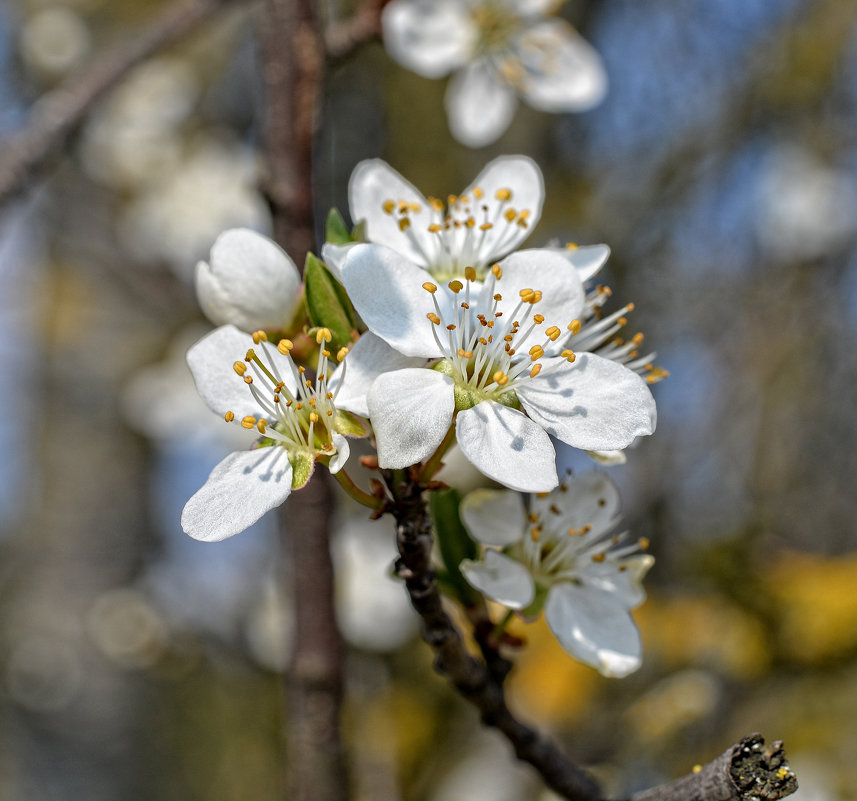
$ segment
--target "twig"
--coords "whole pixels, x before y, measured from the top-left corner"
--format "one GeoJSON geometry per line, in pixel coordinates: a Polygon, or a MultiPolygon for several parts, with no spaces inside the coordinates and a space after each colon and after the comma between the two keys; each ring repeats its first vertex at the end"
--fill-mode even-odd
{"type": "MultiPolygon", "coordinates": [[[[444,610],[431,562],[432,528],[420,485],[413,477],[381,471],[394,498],[389,507],[397,522],[397,544],[400,556],[396,566],[397,574],[404,580],[412,605],[422,619],[422,636],[435,652],[435,669],[447,677],[460,693],[480,710],[483,722],[500,730],[511,743],[518,758],[531,764],[541,775],[546,784],[569,801],[601,801],[602,795],[596,783],[560,751],[554,743],[515,718],[506,703],[502,684],[510,666],[492,642],[489,629],[475,632],[486,662],[482,662],[469,653],[457,628],[444,610]]],[[[779,740],[765,748],[763,737],[755,734],[741,740],[716,759],[681,779],[634,795],[629,801],[775,801],[797,790],[797,782],[786,761],[779,740]]]]}
{"type": "Polygon", "coordinates": [[[365,0],[349,19],[330,25],[325,32],[325,45],[328,58],[335,60],[341,60],[347,57],[360,46],[367,41],[381,37],[381,12],[389,0],[365,0]]]}
{"type": "Polygon", "coordinates": [[[92,107],[121,81],[133,68],[171,42],[185,34],[223,7],[236,4],[241,0],[190,0],[184,3],[173,5],[141,31],[109,49],[34,104],[29,122],[22,130],[12,136],[0,151],[0,207],[12,199],[63,146],[71,134],[76,130],[92,107]]]}

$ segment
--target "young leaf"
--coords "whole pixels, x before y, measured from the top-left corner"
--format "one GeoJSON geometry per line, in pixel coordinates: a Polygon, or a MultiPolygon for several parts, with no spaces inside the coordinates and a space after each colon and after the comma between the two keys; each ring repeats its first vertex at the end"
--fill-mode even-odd
{"type": "Polygon", "coordinates": [[[325,231],[325,241],[338,245],[348,244],[352,241],[352,237],[339,211],[335,208],[331,208],[326,220],[325,231]]]}
{"type": "Polygon", "coordinates": [[[459,566],[463,559],[476,559],[478,555],[477,545],[464,528],[459,515],[459,508],[461,501],[461,494],[453,488],[430,493],[429,504],[441,554],[445,567],[445,579],[449,586],[453,588],[460,601],[467,606],[475,605],[479,596],[462,575],[459,566]]]}
{"type": "Polygon", "coordinates": [[[357,328],[356,315],[344,289],[319,259],[308,252],[304,274],[306,305],[310,324],[315,327],[324,327],[330,330],[334,339],[330,349],[334,352],[344,345],[351,345],[351,332],[357,328]]]}

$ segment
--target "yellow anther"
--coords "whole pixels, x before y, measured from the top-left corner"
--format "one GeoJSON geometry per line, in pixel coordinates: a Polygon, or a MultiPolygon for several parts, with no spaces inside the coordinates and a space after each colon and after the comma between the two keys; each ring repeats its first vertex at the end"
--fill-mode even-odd
{"type": "Polygon", "coordinates": [[[253,379],[252,376],[246,375],[245,375],[243,379],[245,383],[249,385],[253,383],[253,379]]]}
{"type": "Polygon", "coordinates": [[[458,294],[462,290],[464,285],[461,281],[457,280],[449,281],[448,287],[453,293],[458,294]]]}
{"type": "Polygon", "coordinates": [[[606,499],[602,497],[603,498],[599,498],[597,502],[600,507],[604,507],[606,504],[606,499]]]}
{"type": "Polygon", "coordinates": [[[465,226],[469,228],[471,228],[475,227],[476,223],[475,219],[471,216],[472,217],[468,217],[465,221],[465,226]]]}
{"type": "Polygon", "coordinates": [[[331,416],[333,416],[333,411],[329,409],[326,411],[326,415],[330,417],[331,416]]]}
{"type": "Polygon", "coordinates": [[[236,361],[233,365],[234,371],[240,376],[244,376],[246,369],[246,364],[242,362],[236,361]]]}
{"type": "MultiPolygon", "coordinates": [[[[324,358],[328,358],[328,360],[331,356],[331,352],[325,349],[321,349],[321,354],[324,358]]],[[[323,380],[321,375],[318,380],[323,380]]]]}
{"type": "Polygon", "coordinates": [[[337,353],[336,358],[337,362],[342,362],[348,352],[348,347],[342,347],[337,353]]]}
{"type": "Polygon", "coordinates": [[[488,342],[488,340],[483,337],[478,337],[478,342],[484,346],[487,346],[488,342]]]}
{"type": "Polygon", "coordinates": [[[500,293],[496,293],[493,297],[493,301],[494,300],[498,302],[502,300],[502,296],[500,293]]]}
{"type": "Polygon", "coordinates": [[[545,498],[549,497],[550,493],[548,492],[538,492],[537,494],[536,492],[536,497],[541,498],[545,498]]]}
{"type": "Polygon", "coordinates": [[[529,354],[533,363],[544,355],[544,349],[540,346],[535,346],[529,350],[529,354]]]}
{"type": "Polygon", "coordinates": [[[579,319],[573,319],[568,326],[568,330],[575,336],[581,329],[582,325],[579,319]]]}
{"type": "Polygon", "coordinates": [[[479,187],[473,187],[473,193],[476,200],[480,200],[483,198],[484,194],[483,190],[479,187]]]}
{"type": "Polygon", "coordinates": [[[232,422],[235,418],[235,414],[231,411],[227,411],[225,415],[225,421],[228,422],[232,422]]]}
{"type": "Polygon", "coordinates": [[[493,378],[494,382],[500,386],[504,386],[509,380],[508,376],[502,370],[498,370],[493,374],[493,378]]]}
{"type": "Polygon", "coordinates": [[[321,344],[323,342],[330,342],[332,339],[332,334],[328,328],[320,328],[316,333],[316,340],[317,344],[321,344]]]}
{"type": "Polygon", "coordinates": [[[312,381],[308,379],[305,379],[305,383],[306,387],[311,389],[312,387],[312,381]]]}
{"type": "Polygon", "coordinates": [[[303,403],[301,402],[296,402],[295,405],[295,409],[299,411],[303,409],[303,403]]]}
{"type": "Polygon", "coordinates": [[[395,203],[392,199],[388,199],[383,202],[382,207],[383,211],[388,214],[392,215],[396,207],[395,203]]]}
{"type": "Polygon", "coordinates": [[[632,301],[626,305],[626,310],[630,312],[634,310],[635,309],[635,305],[632,301]]]}
{"type": "Polygon", "coordinates": [[[495,264],[491,266],[491,272],[494,276],[496,280],[500,280],[503,274],[502,269],[499,264],[495,264]]]}
{"type": "Polygon", "coordinates": [[[433,223],[428,226],[428,231],[431,233],[439,233],[443,231],[443,226],[437,223],[433,223]]]}
{"type": "Polygon", "coordinates": [[[512,197],[512,193],[510,189],[506,188],[501,188],[496,191],[495,196],[496,199],[502,202],[506,202],[510,201],[512,197]]]}
{"type": "Polygon", "coordinates": [[[534,322],[538,325],[542,324],[545,320],[544,316],[540,314],[536,314],[533,318],[534,322]]]}
{"type": "Polygon", "coordinates": [[[507,222],[511,223],[517,218],[517,213],[514,208],[510,208],[505,211],[503,215],[507,222]]]}
{"type": "Polygon", "coordinates": [[[561,510],[555,505],[557,504],[551,504],[549,508],[552,513],[556,515],[560,515],[561,514],[561,510]]]}
{"type": "Polygon", "coordinates": [[[528,302],[529,297],[535,294],[531,288],[524,288],[519,291],[519,295],[524,302],[528,302]]]}
{"type": "Polygon", "coordinates": [[[622,327],[626,325],[628,321],[626,317],[621,317],[617,320],[617,324],[622,327]]]}
{"type": "Polygon", "coordinates": [[[440,325],[441,321],[440,317],[434,313],[427,313],[426,316],[432,323],[436,325],[440,325]]]}
{"type": "Polygon", "coordinates": [[[569,363],[573,363],[576,358],[576,354],[571,350],[565,349],[567,350],[562,351],[561,356],[566,359],[569,363]]]}
{"type": "Polygon", "coordinates": [[[553,326],[545,330],[545,335],[552,341],[556,341],[559,337],[561,333],[560,328],[553,326]]]}
{"type": "Polygon", "coordinates": [[[315,412],[311,412],[309,416],[310,421],[316,424],[319,420],[319,415],[315,412]]]}
{"type": "Polygon", "coordinates": [[[245,429],[249,430],[255,427],[257,421],[255,417],[251,416],[246,416],[242,419],[241,424],[245,429]]]}
{"type": "Polygon", "coordinates": [[[640,331],[633,336],[631,341],[636,345],[641,345],[644,340],[644,336],[640,331]]]}
{"type": "Polygon", "coordinates": [[[257,421],[256,426],[257,430],[262,434],[265,434],[268,423],[264,418],[261,418],[257,421]]]}
{"type": "Polygon", "coordinates": [[[407,210],[413,213],[418,213],[421,211],[421,207],[418,203],[412,202],[405,204],[407,209],[407,210]]]}
{"type": "Polygon", "coordinates": [[[289,355],[290,351],[295,347],[292,341],[288,339],[283,339],[279,341],[277,347],[278,351],[283,355],[289,355]]]}
{"type": "Polygon", "coordinates": [[[487,231],[492,229],[493,228],[493,224],[489,222],[484,222],[478,227],[482,231],[487,231]]]}
{"type": "Polygon", "coordinates": [[[403,232],[411,226],[411,222],[409,218],[403,217],[398,220],[398,226],[400,231],[403,232]]]}
{"type": "Polygon", "coordinates": [[[432,283],[427,281],[422,284],[423,289],[430,293],[434,294],[437,290],[437,286],[432,283]]]}
{"type": "Polygon", "coordinates": [[[456,195],[450,194],[447,199],[447,203],[448,207],[454,206],[458,199],[456,195]]]}
{"type": "Polygon", "coordinates": [[[466,280],[471,281],[476,281],[476,272],[475,267],[469,266],[465,268],[465,276],[466,280]]]}
{"type": "Polygon", "coordinates": [[[267,335],[265,331],[261,330],[258,330],[252,333],[252,337],[255,345],[256,344],[267,341],[267,335]]]}
{"type": "Polygon", "coordinates": [[[454,324],[449,324],[446,326],[447,330],[451,331],[455,330],[457,326],[454,324]]]}
{"type": "Polygon", "coordinates": [[[534,304],[540,302],[543,296],[541,291],[535,290],[533,294],[533,297],[531,301],[528,301],[534,304]]]}
{"type": "Polygon", "coordinates": [[[538,522],[539,518],[537,514],[533,513],[529,513],[528,518],[529,522],[534,524],[538,522]]]}
{"type": "Polygon", "coordinates": [[[641,537],[638,541],[638,545],[642,551],[648,550],[650,544],[650,540],[645,537],[641,537]]]}
{"type": "Polygon", "coordinates": [[[529,217],[531,213],[529,209],[524,209],[519,213],[519,217],[521,221],[526,221],[529,217]]]}
{"type": "Polygon", "coordinates": [[[439,199],[431,196],[427,198],[429,204],[435,211],[442,212],[444,208],[443,202],[439,199]]]}
{"type": "Polygon", "coordinates": [[[473,352],[471,351],[464,351],[466,350],[459,348],[458,353],[459,357],[468,359],[473,358],[473,352]]]}
{"type": "Polygon", "coordinates": [[[537,364],[532,367],[532,368],[530,372],[530,377],[535,377],[540,372],[542,368],[542,364],[537,364]]]}
{"type": "Polygon", "coordinates": [[[535,526],[530,529],[530,535],[533,542],[538,542],[541,531],[540,527],[535,526]]]}
{"type": "Polygon", "coordinates": [[[579,248],[578,244],[574,242],[568,242],[565,247],[569,250],[575,250],[579,248]]]}
{"type": "Polygon", "coordinates": [[[591,557],[593,562],[599,563],[604,562],[606,554],[602,552],[594,555],[591,557]]]}

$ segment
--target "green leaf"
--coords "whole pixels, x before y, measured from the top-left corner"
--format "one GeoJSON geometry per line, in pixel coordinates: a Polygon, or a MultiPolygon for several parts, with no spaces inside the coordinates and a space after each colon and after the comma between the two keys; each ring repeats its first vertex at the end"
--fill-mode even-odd
{"type": "Polygon", "coordinates": [[[325,231],[325,237],[326,241],[336,245],[344,245],[353,241],[349,231],[340,212],[335,208],[331,208],[326,220],[325,231]]]}
{"type": "Polygon", "coordinates": [[[440,551],[445,567],[445,583],[454,588],[454,592],[465,606],[475,605],[479,596],[462,575],[459,566],[463,559],[476,559],[478,555],[478,547],[464,527],[459,516],[459,508],[461,501],[461,496],[457,489],[448,489],[430,493],[429,503],[440,551]]]}
{"type": "Polygon", "coordinates": [[[356,223],[350,234],[350,240],[354,242],[367,242],[366,229],[366,220],[362,219],[356,223]]]}
{"type": "Polygon", "coordinates": [[[351,332],[357,328],[356,315],[343,287],[317,257],[308,252],[306,259],[304,275],[306,304],[310,324],[315,327],[324,327],[330,329],[334,340],[327,348],[333,353],[343,346],[352,344],[351,332]]]}
{"type": "Polygon", "coordinates": [[[292,481],[292,489],[295,490],[302,488],[309,480],[313,472],[315,460],[313,454],[307,451],[289,451],[288,458],[293,470],[292,481]]]}
{"type": "Polygon", "coordinates": [[[369,436],[369,430],[366,424],[357,416],[344,410],[337,410],[334,419],[333,429],[344,436],[361,438],[369,436]]]}

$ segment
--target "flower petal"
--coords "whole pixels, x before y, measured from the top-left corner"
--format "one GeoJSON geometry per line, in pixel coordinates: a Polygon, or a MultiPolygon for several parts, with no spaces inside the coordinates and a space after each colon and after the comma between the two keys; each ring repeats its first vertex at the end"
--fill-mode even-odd
{"type": "Polygon", "coordinates": [[[291,492],[292,482],[292,470],[285,448],[275,446],[232,453],[216,466],[203,486],[185,505],[181,518],[182,529],[194,539],[211,542],[220,541],[243,531],[255,522],[266,512],[282,503],[291,492]]]}
{"type": "Polygon", "coordinates": [[[454,383],[449,377],[433,370],[422,368],[408,368],[382,374],[373,384],[368,394],[368,407],[376,436],[379,465],[383,468],[402,468],[419,463],[431,455],[443,440],[451,424],[454,410],[454,383]]]}
{"type": "Polygon", "coordinates": [[[510,488],[522,492],[536,492],[549,491],[558,485],[553,445],[544,430],[520,412],[492,401],[483,401],[475,407],[459,412],[456,422],[456,435],[459,446],[466,457],[485,475],[510,488]]]}
{"type": "Polygon", "coordinates": [[[472,586],[491,599],[513,609],[527,608],[535,598],[535,588],[533,580],[526,568],[520,563],[493,550],[487,550],[480,562],[465,560],[460,565],[461,573],[472,586]]]}
{"type": "Polygon", "coordinates": [[[641,663],[642,649],[640,634],[628,610],[613,593],[590,587],[580,587],[567,582],[553,585],[548,594],[545,609],[548,625],[565,650],[579,660],[596,668],[605,676],[621,678],[638,669],[641,663]]]}
{"type": "Polygon", "coordinates": [[[322,247],[322,261],[334,277],[342,284],[342,279],[341,268],[348,253],[357,243],[352,242],[344,245],[336,245],[327,241],[322,247]]]}
{"type": "Polygon", "coordinates": [[[613,361],[589,353],[579,354],[574,364],[563,364],[560,358],[543,360],[543,369],[539,375],[517,388],[516,392],[524,408],[532,419],[542,425],[548,433],[576,448],[587,450],[609,450],[626,448],[636,437],[650,434],[654,431],[656,422],[655,402],[645,381],[632,371],[613,361]]]}
{"type": "Polygon", "coordinates": [[[365,417],[369,417],[367,397],[370,388],[377,377],[384,373],[410,367],[416,367],[425,363],[425,358],[404,356],[379,337],[367,330],[351,348],[344,361],[336,370],[331,379],[329,386],[335,394],[334,400],[337,407],[365,417]]]}
{"type": "MultiPolygon", "coordinates": [[[[388,248],[373,244],[360,244],[350,250],[343,266],[343,283],[356,310],[371,331],[405,356],[438,357],[441,353],[432,333],[432,324],[426,318],[426,314],[435,310],[430,295],[421,287],[429,276],[426,272],[398,253],[388,248]]],[[[438,293],[440,302],[444,300],[442,293],[438,293]]]]}
{"type": "Polygon", "coordinates": [[[526,102],[534,108],[549,112],[586,110],[598,104],[607,92],[607,77],[600,55],[567,23],[559,18],[538,22],[527,29],[518,39],[514,48],[523,70],[518,87],[526,102]]]}
{"type": "Polygon", "coordinates": [[[478,33],[466,6],[458,0],[394,0],[383,9],[382,20],[385,47],[390,56],[404,67],[428,78],[439,78],[467,62],[474,48],[478,33]]]}
{"type": "Polygon", "coordinates": [[[492,160],[462,194],[472,197],[474,188],[480,189],[484,195],[479,204],[486,206],[485,217],[490,220],[502,219],[502,213],[510,208],[520,213],[525,210],[528,214],[525,225],[496,223],[492,229],[486,232],[479,249],[482,259],[489,263],[512,251],[529,236],[532,229],[540,219],[544,197],[544,184],[540,169],[531,158],[519,156],[503,156],[492,160]],[[508,201],[497,199],[498,190],[511,190],[511,196],[508,201]]]}
{"type": "Polygon", "coordinates": [[[519,541],[525,532],[526,520],[521,496],[517,493],[507,490],[482,489],[469,492],[461,502],[459,513],[463,523],[474,538],[485,545],[502,546],[511,545],[519,541]]]}
{"type": "Polygon", "coordinates": [[[565,491],[553,492],[548,498],[533,498],[534,510],[547,520],[556,520],[556,527],[564,532],[570,529],[580,530],[589,525],[587,537],[593,541],[614,527],[618,522],[621,504],[617,486],[604,472],[595,470],[566,478],[561,483],[565,491]],[[547,512],[550,507],[559,510],[559,516],[553,516],[547,512]]]}
{"type": "Polygon", "coordinates": [[[609,258],[610,249],[605,243],[586,246],[573,246],[550,248],[548,249],[564,258],[576,269],[581,282],[585,282],[598,273],[609,258]]]}
{"type": "Polygon", "coordinates": [[[469,147],[482,147],[493,142],[503,134],[512,120],[517,104],[515,91],[504,82],[488,60],[480,59],[470,63],[452,77],[446,91],[445,104],[451,133],[456,140],[469,147]]]}
{"type": "Polygon", "coordinates": [[[580,577],[585,587],[597,587],[614,595],[626,609],[631,609],[642,603],[647,596],[641,582],[655,561],[651,555],[639,553],[616,562],[608,557],[602,563],[592,563],[580,577]]]}
{"type": "Polygon", "coordinates": [[[426,267],[430,263],[429,254],[433,254],[436,246],[428,227],[432,221],[432,213],[427,200],[414,186],[380,158],[361,161],[353,171],[349,180],[349,207],[353,221],[366,220],[366,236],[373,243],[389,247],[422,267],[426,267]],[[406,233],[400,228],[398,215],[384,210],[384,204],[391,200],[398,207],[400,201],[410,206],[407,216],[411,223],[406,233]]]}
{"type": "Polygon", "coordinates": [[[350,454],[350,445],[347,439],[343,436],[337,433],[333,433],[332,438],[332,442],[337,451],[331,458],[328,467],[330,473],[335,474],[343,467],[350,454]]]}
{"type": "Polygon", "coordinates": [[[301,281],[297,268],[289,256],[271,240],[251,230],[240,228],[224,231],[216,240],[211,250],[210,263],[202,261],[197,264],[195,277],[197,296],[203,312],[216,325],[231,324],[250,332],[260,329],[281,329],[291,320],[300,297],[301,281]]]}
{"type": "Polygon", "coordinates": [[[228,324],[215,329],[190,348],[187,355],[187,362],[199,393],[211,410],[222,415],[232,410],[237,418],[247,415],[259,416],[262,411],[245,382],[233,369],[234,362],[243,360],[249,348],[261,349],[276,366],[289,391],[295,392],[296,384],[287,358],[278,352],[276,348],[267,343],[254,344],[251,335],[228,324]]]}

